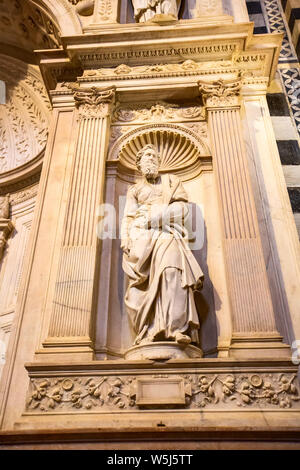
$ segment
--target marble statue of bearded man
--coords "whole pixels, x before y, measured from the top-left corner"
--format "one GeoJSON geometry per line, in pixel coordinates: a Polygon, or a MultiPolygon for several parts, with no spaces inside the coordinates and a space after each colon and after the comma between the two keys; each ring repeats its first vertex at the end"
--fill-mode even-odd
{"type": "Polygon", "coordinates": [[[187,344],[191,342],[198,343],[199,320],[194,299],[194,290],[202,288],[203,274],[188,244],[189,234],[184,222],[189,212],[188,197],[179,178],[171,174],[159,174],[159,155],[156,148],[149,144],[144,147],[137,153],[136,163],[143,176],[141,180],[129,188],[121,230],[123,257],[123,267],[129,282],[125,297],[125,303],[136,337],[134,345],[163,341],[173,341],[187,344]]]}
{"type": "Polygon", "coordinates": [[[181,1],[177,0],[132,0],[133,5],[134,9],[134,15],[137,22],[145,22],[149,21],[156,15],[164,15],[167,17],[172,17],[177,20],[178,16],[178,12],[181,1]]]}

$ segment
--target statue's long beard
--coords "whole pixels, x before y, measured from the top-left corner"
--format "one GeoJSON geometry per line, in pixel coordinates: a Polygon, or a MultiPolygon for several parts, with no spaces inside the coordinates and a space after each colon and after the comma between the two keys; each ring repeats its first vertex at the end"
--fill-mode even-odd
{"type": "Polygon", "coordinates": [[[145,175],[147,179],[155,179],[158,175],[158,170],[156,166],[150,166],[144,169],[144,175],[145,175]]]}

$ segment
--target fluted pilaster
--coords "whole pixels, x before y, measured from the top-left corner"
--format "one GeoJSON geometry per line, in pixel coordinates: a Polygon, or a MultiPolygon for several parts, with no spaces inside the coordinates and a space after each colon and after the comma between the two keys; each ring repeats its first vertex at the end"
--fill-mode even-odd
{"type": "Polygon", "coordinates": [[[97,207],[103,200],[105,164],[108,131],[112,106],[114,102],[115,88],[103,89],[94,87],[89,89],[74,89],[74,97],[79,120],[77,141],[72,170],[72,175],[68,198],[58,269],[48,336],[43,346],[81,346],[92,350],[92,321],[95,302],[95,290],[98,273],[98,256],[99,242],[96,231],[97,217],[97,207]]]}
{"type": "Polygon", "coordinates": [[[232,314],[232,325],[233,333],[231,354],[236,355],[250,356],[273,355],[275,347],[280,355],[288,353],[287,348],[282,345],[280,337],[276,327],[275,318],[258,226],[258,222],[252,186],[248,167],[247,156],[243,140],[240,112],[239,95],[241,86],[240,79],[228,81],[219,80],[215,82],[207,83],[203,82],[199,84],[201,92],[207,108],[209,126],[213,149],[215,175],[218,188],[223,230],[223,243],[227,274],[228,285],[232,314]]]}

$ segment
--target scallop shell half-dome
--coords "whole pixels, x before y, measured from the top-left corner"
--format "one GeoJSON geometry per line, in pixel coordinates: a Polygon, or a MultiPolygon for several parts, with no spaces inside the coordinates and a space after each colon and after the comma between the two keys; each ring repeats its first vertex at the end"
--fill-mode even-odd
{"type": "Polygon", "coordinates": [[[151,125],[143,126],[127,133],[117,140],[111,149],[108,160],[119,160],[121,164],[131,170],[136,170],[136,153],[148,144],[152,144],[157,148],[160,155],[160,171],[162,172],[182,170],[194,164],[200,159],[210,156],[209,149],[202,139],[189,129],[176,125],[151,125]]]}

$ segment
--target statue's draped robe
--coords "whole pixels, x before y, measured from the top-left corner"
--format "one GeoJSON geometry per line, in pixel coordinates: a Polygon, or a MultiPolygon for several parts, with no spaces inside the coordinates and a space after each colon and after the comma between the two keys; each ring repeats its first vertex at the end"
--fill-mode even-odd
{"type": "Polygon", "coordinates": [[[124,253],[123,260],[123,268],[128,277],[129,283],[125,297],[125,303],[135,332],[137,336],[135,341],[137,345],[142,339],[157,340],[174,340],[176,333],[186,333],[190,335],[193,341],[198,342],[199,321],[194,299],[193,291],[202,284],[203,274],[187,243],[189,235],[184,223],[188,214],[189,209],[187,195],[179,179],[173,175],[163,175],[155,185],[147,182],[146,178],[129,188],[122,225],[122,239],[130,239],[131,246],[129,254],[124,253]],[[150,228],[145,228],[145,222],[149,216],[151,210],[152,217],[164,211],[165,217],[162,227],[150,228]]]}
{"type": "Polygon", "coordinates": [[[177,13],[179,9],[180,5],[180,0],[132,0],[133,5],[134,9],[134,15],[136,19],[140,22],[145,22],[150,20],[155,14],[159,6],[162,14],[170,14],[177,18],[177,13]]]}

